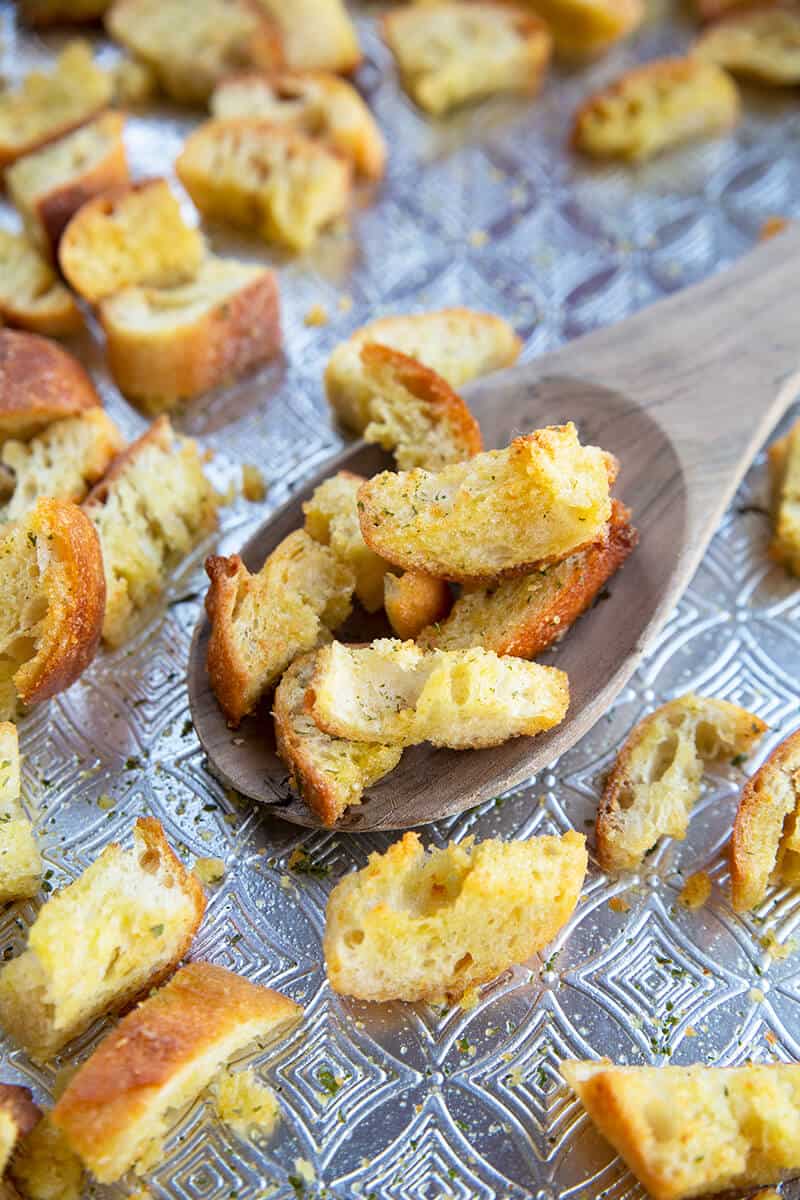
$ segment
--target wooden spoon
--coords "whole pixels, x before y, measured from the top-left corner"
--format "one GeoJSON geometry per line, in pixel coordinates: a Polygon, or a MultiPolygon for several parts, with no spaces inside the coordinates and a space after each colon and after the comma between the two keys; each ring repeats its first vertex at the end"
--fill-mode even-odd
{"type": "MultiPolygon", "coordinates": [[[[584,616],[546,660],[568,671],[571,687],[570,711],[561,727],[533,739],[519,738],[492,750],[453,752],[422,746],[406,751],[399,766],[343,817],[338,827],[351,830],[404,829],[456,814],[515,786],[554,762],[605,714],[684,591],[751,459],[800,387],[800,230],[791,229],[747,255],[735,267],[659,303],[616,326],[590,333],[550,355],[472,384],[464,393],[482,428],[487,448],[505,446],[514,436],[547,424],[575,420],[583,440],[615,453],[622,466],[616,491],[631,508],[641,543],[610,585],[611,597],[584,616]]],[[[228,729],[208,684],[205,666],[208,624],[204,616],[198,623],[191,648],[188,677],[191,716],[215,776],[290,821],[313,828],[321,823],[289,790],[286,767],[276,758],[268,710],[246,720],[236,732],[228,729]]],[[[261,527],[240,553],[254,572],[280,540],[303,522],[301,506],[321,480],[344,468],[369,476],[388,465],[385,454],[359,441],[340,455],[261,527]]],[[[372,630],[348,633],[351,641],[375,636],[372,630]]]]}

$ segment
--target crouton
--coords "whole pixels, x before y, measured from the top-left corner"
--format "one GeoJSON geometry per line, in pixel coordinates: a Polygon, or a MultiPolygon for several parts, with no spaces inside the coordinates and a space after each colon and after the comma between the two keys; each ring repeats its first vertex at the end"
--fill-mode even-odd
{"type": "Polygon", "coordinates": [[[306,532],[317,541],[330,547],[336,557],[352,569],[355,579],[355,594],[367,612],[376,612],[383,606],[384,576],[388,564],[371,550],[363,540],[358,517],[357,496],[364,477],[343,470],[317,487],[310,499],[302,504],[306,532]]]}
{"type": "Polygon", "coordinates": [[[787,434],[774,442],[768,449],[768,467],[771,491],[771,511],[773,526],[773,535],[769,549],[770,556],[794,575],[800,576],[800,421],[798,421],[787,434]]]}
{"type": "Polygon", "coordinates": [[[207,660],[210,683],[230,725],[235,726],[256,706],[262,695],[272,687],[297,655],[312,650],[331,637],[331,632],[349,616],[355,581],[351,568],[338,560],[330,548],[315,541],[303,529],[291,533],[271,552],[258,574],[251,574],[237,554],[229,557],[211,556],[205,561],[210,583],[205,604],[211,626],[207,660]]]}
{"type": "Polygon", "coordinates": [[[188,949],[204,914],[205,900],[201,885],[181,864],[166,841],[161,824],[153,818],[141,818],[134,825],[132,850],[125,850],[117,843],[109,844],[96,861],[72,883],[56,893],[43,905],[30,929],[25,951],[0,968],[0,1025],[39,1062],[46,1060],[103,1014],[117,1011],[171,973],[188,949]]]}
{"type": "Polygon", "coordinates": [[[466,584],[528,573],[605,539],[611,512],[609,488],[616,475],[616,460],[598,447],[581,445],[572,422],[516,438],[508,448],[480,454],[465,462],[450,465],[437,472],[421,470],[379,474],[362,485],[357,501],[363,538],[372,549],[395,566],[466,584]]]}
{"type": "Polygon", "coordinates": [[[322,70],[347,73],[356,69],[363,58],[355,28],[348,14],[344,0],[294,0],[288,5],[285,0],[258,0],[262,8],[275,23],[280,32],[282,58],[290,68],[300,70],[322,70]]]}
{"type": "Polygon", "coordinates": [[[560,724],[570,703],[567,676],[563,671],[508,657],[503,658],[477,648],[464,651],[423,651],[412,642],[380,639],[365,647],[346,646],[336,642],[320,649],[306,704],[318,727],[333,736],[359,741],[409,746],[425,741],[454,749],[480,748],[498,745],[516,736],[531,736],[560,724]]]}
{"type": "Polygon", "coordinates": [[[405,572],[399,576],[388,573],[384,576],[384,608],[393,631],[400,640],[414,640],[428,627],[436,627],[446,619],[453,603],[452,593],[447,583],[432,576],[414,572],[405,572]]]}
{"type": "Polygon", "coordinates": [[[737,912],[749,911],[764,899],[769,882],[797,887],[800,883],[800,830],[797,825],[800,812],[800,729],[782,741],[745,786],[740,797],[730,847],[730,859],[733,906],[737,912]]]}
{"type": "MultiPolygon", "coordinates": [[[[0,821],[2,825],[2,847],[0,851],[0,903],[35,896],[38,890],[42,871],[41,858],[30,821],[22,806],[21,797],[20,756],[16,726],[9,722],[1,722],[0,727],[0,821]]],[[[0,1110],[2,1106],[2,1085],[0,1085],[0,1110]]],[[[0,1147],[4,1141],[0,1131],[0,1147]]]]}
{"type": "Polygon", "coordinates": [[[91,22],[100,18],[109,6],[110,0],[21,0],[20,4],[21,14],[26,24],[36,27],[42,27],[62,23],[76,23],[91,22]]]}
{"type": "Polygon", "coordinates": [[[733,15],[715,25],[698,39],[692,49],[693,56],[715,63],[733,73],[778,86],[795,86],[800,84],[800,12],[790,7],[774,6],[754,9],[733,15]]]}
{"type": "Polygon", "coordinates": [[[642,22],[645,10],[642,0],[536,0],[535,8],[538,15],[544,19],[553,37],[557,51],[568,57],[583,57],[596,55],[605,51],[618,41],[632,33],[642,22]]]}
{"type": "Polygon", "coordinates": [[[721,700],[688,694],[662,705],[632,729],[607,779],[597,813],[596,833],[599,864],[608,872],[635,868],[663,835],[684,839],[692,809],[699,796],[704,764],[746,755],[768,727],[761,719],[741,707],[721,700]]]}
{"type": "Polygon", "coordinates": [[[596,1062],[562,1061],[560,1070],[596,1125],[654,1200],[686,1200],[695,1196],[773,1183],[800,1171],[800,1066],[777,1063],[748,1065],[743,1067],[673,1066],[615,1066],[607,1060],[596,1062]]]}
{"type": "Polygon", "coordinates": [[[356,742],[330,736],[319,729],[304,707],[305,696],[313,677],[316,659],[313,653],[298,657],[284,674],[276,690],[273,707],[278,754],[288,767],[292,785],[309,807],[325,825],[333,825],[349,807],[360,804],[363,792],[397,766],[402,754],[402,747],[356,742]]]}
{"type": "Polygon", "coordinates": [[[207,121],[190,135],[176,163],[177,174],[199,210],[206,216],[256,233],[264,239],[298,252],[308,250],[324,228],[346,213],[350,199],[351,171],[349,164],[322,144],[290,128],[254,117],[207,121]]]}
{"type": "Polygon", "coordinates": [[[76,334],[83,329],[83,318],[72,294],[61,282],[49,263],[26,235],[0,230],[0,318],[9,325],[41,334],[57,336],[76,334]]]}
{"type": "Polygon", "coordinates": [[[328,900],[323,943],[327,973],[332,988],[339,993],[373,1001],[458,999],[466,990],[491,980],[510,967],[525,962],[554,937],[570,917],[578,900],[588,863],[584,836],[571,831],[560,837],[544,836],[506,843],[493,838],[476,845],[472,837],[426,853],[416,833],[407,833],[383,854],[371,853],[367,867],[342,878],[328,900]]]}
{"type": "Polygon", "coordinates": [[[497,1],[461,3],[444,0],[435,4],[420,4],[393,9],[383,19],[384,37],[396,60],[404,86],[415,102],[430,114],[439,115],[461,104],[499,92],[520,91],[535,93],[540,86],[551,55],[551,38],[546,25],[526,7],[497,1]]]}
{"type": "Polygon", "coordinates": [[[250,982],[221,967],[197,961],[182,968],[168,983],[127,1015],[79,1068],[51,1113],[51,1120],[100,1183],[113,1183],[131,1167],[140,1173],[160,1160],[163,1154],[162,1138],[168,1132],[170,1119],[196,1098],[222,1067],[252,1044],[276,1037],[301,1018],[303,1012],[294,1002],[276,992],[250,982]]]}
{"type": "Polygon", "coordinates": [[[78,360],[54,342],[30,333],[0,329],[0,445],[10,438],[25,440],[45,429],[52,422],[79,415],[102,404],[89,376],[78,360]]]}
{"type": "Polygon", "coordinates": [[[270,1087],[259,1082],[252,1068],[235,1072],[225,1069],[215,1078],[213,1086],[214,1107],[218,1119],[241,1138],[249,1138],[256,1130],[269,1137],[274,1130],[280,1117],[280,1110],[276,1095],[270,1087]]]}
{"type": "Polygon", "coordinates": [[[3,1200],[15,1200],[19,1194],[27,1200],[81,1200],[84,1194],[84,1172],[81,1162],[68,1147],[63,1136],[50,1122],[49,1115],[45,1115],[21,1142],[10,1163],[9,1174],[19,1191],[8,1197],[3,1194],[3,1200]]]}

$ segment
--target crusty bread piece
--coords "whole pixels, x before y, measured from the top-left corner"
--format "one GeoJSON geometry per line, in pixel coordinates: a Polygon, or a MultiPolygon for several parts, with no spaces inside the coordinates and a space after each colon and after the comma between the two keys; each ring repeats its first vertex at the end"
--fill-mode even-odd
{"type": "Polygon", "coordinates": [[[346,73],[356,69],[362,60],[362,54],[355,28],[348,14],[344,0],[279,0],[257,0],[279,29],[283,61],[291,68],[299,70],[323,70],[346,73]]]}
{"type": "MultiPolygon", "coordinates": [[[[42,871],[41,858],[30,820],[22,807],[21,795],[20,757],[16,725],[9,722],[0,722],[0,822],[2,826],[2,846],[0,850],[0,903],[35,896],[38,890],[42,871]]],[[[2,1097],[2,1085],[0,1085],[0,1101],[2,1097]]]]}
{"type": "Polygon", "coordinates": [[[800,813],[800,729],[781,742],[745,786],[740,797],[730,845],[730,861],[733,907],[738,912],[747,911],[757,906],[764,898],[770,882],[797,887],[800,883],[800,829],[797,824],[800,813]]]}
{"type": "Polygon", "coordinates": [[[426,313],[379,318],[358,329],[348,340],[338,345],[331,356],[325,372],[325,383],[328,400],[340,421],[358,433],[363,433],[371,419],[371,401],[375,393],[365,375],[361,357],[361,347],[372,342],[393,348],[422,363],[440,376],[456,391],[473,379],[514,364],[523,344],[510,325],[500,317],[463,308],[450,308],[426,313]]]}
{"type": "Polygon", "coordinates": [[[561,1062],[561,1072],[595,1123],[654,1200],[687,1200],[691,1197],[772,1183],[800,1172],[800,1066],[785,1063],[753,1064],[741,1067],[675,1066],[615,1066],[607,1060],[561,1062]]]}
{"type": "Polygon", "coordinates": [[[14,1191],[13,1196],[2,1196],[2,1200],[16,1200],[19,1195],[28,1200],[80,1200],[84,1195],[84,1171],[80,1160],[68,1147],[62,1134],[53,1127],[47,1113],[22,1141],[10,1163],[9,1174],[19,1191],[14,1191]]]}
{"type": "Polygon", "coordinates": [[[176,163],[177,174],[202,214],[254,232],[266,240],[300,252],[309,248],[324,228],[346,213],[350,199],[351,171],[349,163],[320,143],[292,129],[256,117],[207,121],[190,135],[176,163]]]}
{"type": "Polygon", "coordinates": [[[367,867],[342,878],[328,900],[323,945],[329,982],[335,991],[370,1001],[458,999],[467,989],[491,980],[511,966],[525,962],[552,939],[569,918],[577,903],[588,863],[584,836],[571,830],[561,837],[545,836],[507,843],[492,838],[476,845],[473,838],[425,853],[417,833],[407,833],[383,854],[371,853],[367,867]]]}
{"type": "Polygon", "coordinates": [[[616,42],[633,32],[642,22],[645,10],[642,0],[535,0],[535,10],[545,21],[553,37],[556,50],[567,57],[583,57],[596,55],[605,51],[616,42]]]}
{"type": "Polygon", "coordinates": [[[634,68],[588,99],[578,111],[573,128],[573,145],[586,154],[600,158],[617,158],[633,162],[641,162],[687,141],[726,133],[737,123],[740,113],[738,90],[732,78],[719,66],[696,57],[657,60],[634,68]]]}
{"type": "Polygon", "coordinates": [[[81,207],[64,229],[59,247],[59,262],[64,275],[77,292],[93,305],[123,288],[139,285],[167,287],[192,279],[199,267],[206,251],[201,233],[184,221],[177,198],[165,179],[150,179],[133,183],[90,200],[81,207]]]}
{"type": "Polygon", "coordinates": [[[264,266],[207,256],[191,281],[170,288],[130,287],[100,303],[99,316],[106,335],[107,358],[113,378],[124,395],[154,414],[238,377],[279,353],[281,338],[278,284],[276,274],[264,266]]]}
{"type": "Polygon", "coordinates": [[[417,360],[389,347],[368,342],[361,348],[360,355],[364,380],[371,393],[369,405],[370,420],[364,432],[365,440],[379,444],[393,453],[399,469],[408,470],[420,467],[430,470],[438,470],[451,463],[462,461],[480,452],[483,444],[479,426],[462,399],[443,378],[417,360]]]}
{"type": "Polygon", "coordinates": [[[8,166],[18,158],[60,137],[94,117],[110,102],[113,87],[107,73],[93,62],[91,48],[85,41],[72,41],[59,54],[52,72],[33,71],[25,76],[19,88],[0,93],[0,167],[8,166]]]}
{"type": "Polygon", "coordinates": [[[774,442],[768,449],[768,468],[770,481],[773,534],[769,549],[770,556],[794,575],[800,576],[800,420],[787,434],[774,442]]]}
{"type": "Polygon", "coordinates": [[[751,9],[718,22],[697,40],[692,49],[693,55],[714,63],[736,74],[756,79],[761,82],[781,86],[795,86],[800,84],[800,12],[793,6],[777,6],[751,9]]]}
{"type": "Polygon", "coordinates": [[[187,872],[166,841],[161,824],[153,818],[140,818],[133,828],[133,848],[126,850],[116,842],[108,845],[96,861],[71,884],[56,893],[43,905],[30,929],[25,951],[0,969],[0,1025],[38,1061],[45,1061],[102,1014],[119,1009],[169,975],[190,947],[205,910],[204,892],[192,873],[187,872]]]}
{"type": "Polygon", "coordinates": [[[114,0],[106,17],[106,25],[112,37],[149,65],[156,73],[160,85],[167,94],[179,102],[204,104],[219,81],[235,71],[251,65],[271,69],[281,62],[280,38],[276,29],[259,7],[256,0],[138,0],[114,0]]]}
{"type": "Polygon", "coordinates": [[[631,731],[608,776],[597,812],[596,835],[599,864],[608,872],[635,868],[663,835],[684,839],[692,809],[699,796],[705,762],[730,760],[748,752],[768,727],[760,718],[737,705],[722,700],[688,694],[665,703],[638,723],[631,731]]]}
{"type": "Polygon", "coordinates": [[[6,182],[10,198],[20,212],[28,235],[45,253],[55,258],[61,234],[71,218],[86,201],[109,189],[119,188],[128,182],[128,166],[123,135],[125,117],[119,112],[106,112],[82,127],[36,152],[19,159],[6,173],[6,182]]]}
{"type": "Polygon", "coordinates": [[[72,294],[61,282],[49,263],[26,235],[0,229],[0,319],[13,326],[42,334],[57,336],[74,334],[83,330],[83,318],[72,294]]]}
{"type": "Polygon", "coordinates": [[[305,709],[305,697],[314,673],[316,656],[313,652],[297,658],[283,675],[275,693],[273,709],[278,753],[289,769],[292,785],[325,825],[333,825],[349,806],[360,804],[363,792],[392,770],[402,757],[402,747],[356,742],[330,736],[320,730],[305,709]]]}
{"type": "Polygon", "coordinates": [[[463,593],[455,602],[447,619],[436,618],[436,622],[419,633],[418,642],[422,647],[452,650],[480,646],[501,655],[512,655],[527,659],[533,658],[562,637],[596,598],[607,581],[622,565],[637,543],[638,535],[630,523],[630,512],[619,500],[613,499],[607,538],[541,571],[492,584],[484,589],[463,593]]]}
{"type": "Polygon", "coordinates": [[[101,1183],[115,1182],[130,1167],[142,1172],[161,1158],[170,1118],[198,1096],[221,1068],[252,1044],[276,1037],[301,1018],[303,1012],[293,1001],[265,987],[256,985],[221,967],[197,961],[180,969],[170,982],[128,1014],[79,1068],[51,1113],[52,1122],[101,1183]]]}
{"type": "Polygon", "coordinates": [[[313,649],[331,637],[331,632],[349,616],[355,579],[351,568],[337,558],[329,547],[320,544],[301,529],[290,534],[273,550],[258,573],[252,575],[237,554],[229,557],[211,556],[205,561],[210,583],[205,604],[211,626],[207,662],[211,685],[230,724],[235,727],[255,707],[263,694],[272,687],[297,655],[313,649]]]}
{"type": "Polygon", "coordinates": [[[321,72],[281,71],[272,75],[249,73],[228,77],[215,89],[210,102],[212,116],[219,118],[257,117],[278,125],[285,125],[323,141],[350,160],[358,172],[375,180],[383,175],[386,156],[385,142],[370,109],[352,84],[332,74],[321,72]]]}
{"type": "Polygon", "coordinates": [[[0,446],[9,438],[25,440],[44,429],[52,422],[79,415],[102,404],[101,400],[88,374],[78,360],[54,342],[31,333],[0,329],[0,446]]]}
{"type": "Polygon", "coordinates": [[[203,457],[195,440],[174,433],[168,418],[161,415],[142,436],[121,453],[84,502],[84,509],[98,531],[102,549],[107,591],[103,638],[110,646],[118,646],[131,634],[136,615],[164,590],[169,570],[216,528],[220,499],[202,469],[203,457]]]}
{"type": "Polygon", "coordinates": [[[364,477],[347,471],[341,471],[321,484],[302,506],[305,517],[305,530],[315,540],[330,547],[336,557],[351,569],[355,578],[355,594],[367,612],[377,612],[383,605],[384,577],[389,565],[368,547],[362,537],[358,516],[357,496],[364,477]]]}
{"type": "Polygon", "coordinates": [[[22,1086],[0,1083],[0,1176],[5,1172],[15,1148],[20,1140],[30,1133],[39,1120],[41,1114],[39,1109],[33,1102],[30,1090],[22,1086]]]}
{"type": "Polygon", "coordinates": [[[272,1089],[259,1081],[252,1068],[232,1072],[226,1068],[217,1075],[212,1087],[215,1111],[218,1119],[241,1138],[249,1138],[256,1130],[268,1138],[274,1130],[280,1117],[280,1110],[277,1098],[272,1089]]]}
{"type": "Polygon", "coordinates": [[[14,440],[7,441],[0,451],[0,463],[13,473],[13,491],[7,504],[0,504],[0,520],[17,520],[28,512],[42,496],[81,503],[91,488],[104,474],[112,460],[123,448],[124,440],[118,428],[102,408],[96,407],[76,416],[54,422],[26,443],[14,440]]]}
{"type": "Polygon", "coordinates": [[[27,24],[38,27],[61,23],[76,23],[89,22],[99,19],[109,6],[110,0],[20,0],[21,15],[27,24]]]}
{"type": "Polygon", "coordinates": [[[0,531],[0,721],[14,717],[19,699],[27,705],[42,701],[71,686],[94,656],[99,641],[105,598],[102,556],[97,534],[83,512],[71,502],[42,498],[22,520],[5,525],[0,531]]]}
{"type": "Polygon", "coordinates": [[[420,4],[393,9],[383,19],[384,37],[395,58],[405,88],[420,107],[437,116],[461,104],[499,92],[514,91],[537,92],[550,59],[552,42],[547,26],[526,6],[494,0],[441,1],[434,4],[420,4]]]}
{"type": "Polygon", "coordinates": [[[437,746],[461,749],[495,746],[517,736],[531,736],[560,724],[569,704],[568,680],[564,671],[508,657],[502,658],[478,648],[462,651],[424,651],[411,642],[380,638],[369,646],[355,647],[335,642],[319,650],[306,704],[318,727],[333,736],[362,741],[408,746],[428,741],[437,746]]]}
{"type": "Polygon", "coordinates": [[[574,424],[544,428],[514,440],[508,448],[486,452],[436,472],[421,470],[379,474],[362,485],[357,501],[363,538],[374,551],[398,567],[430,574],[457,582],[469,583],[528,573],[535,567],[555,562],[605,538],[611,513],[609,488],[616,475],[616,460],[598,447],[581,445],[574,424]]]}
{"type": "Polygon", "coordinates": [[[123,57],[112,66],[111,71],[113,86],[113,104],[124,109],[135,109],[143,106],[156,97],[159,91],[159,83],[157,74],[153,68],[142,60],[134,57],[123,57]]]}
{"type": "Polygon", "coordinates": [[[384,577],[384,608],[393,632],[402,640],[416,640],[423,630],[438,625],[445,620],[452,607],[453,599],[449,586],[445,581],[429,575],[408,571],[398,576],[388,573],[384,577]]]}

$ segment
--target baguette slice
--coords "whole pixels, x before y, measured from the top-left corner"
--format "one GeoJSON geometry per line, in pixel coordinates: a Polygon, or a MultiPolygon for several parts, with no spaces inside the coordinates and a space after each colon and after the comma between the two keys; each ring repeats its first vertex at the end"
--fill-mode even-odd
{"type": "Polygon", "coordinates": [[[800,13],[793,6],[777,6],[756,8],[732,16],[716,24],[696,41],[692,51],[695,56],[714,63],[736,74],[777,86],[795,86],[800,84],[800,13]]]}
{"type": "Polygon", "coordinates": [[[190,135],[176,163],[177,174],[199,210],[206,216],[256,233],[264,239],[300,252],[308,249],[324,228],[346,213],[350,200],[351,170],[347,162],[321,144],[292,129],[253,117],[207,121],[190,135]]]}
{"type": "Polygon", "coordinates": [[[794,575],[800,576],[800,421],[798,421],[787,434],[773,443],[768,449],[768,466],[771,490],[771,506],[773,526],[773,536],[769,547],[770,556],[794,575]]]}
{"type": "Polygon", "coordinates": [[[0,1083],[0,1174],[5,1172],[15,1148],[20,1140],[30,1133],[39,1120],[41,1114],[37,1106],[33,1103],[31,1091],[27,1087],[0,1083]]]}
{"type": "Polygon", "coordinates": [[[747,911],[757,906],[764,898],[770,882],[797,887],[800,883],[800,830],[797,825],[800,814],[800,729],[781,742],[745,786],[740,797],[730,847],[730,858],[733,908],[738,912],[747,911]]]}
{"type": "Polygon", "coordinates": [[[40,432],[53,422],[80,415],[102,403],[89,376],[78,360],[54,342],[30,333],[1,329],[0,334],[0,445],[10,438],[23,441],[40,432]]]}
{"type": "Polygon", "coordinates": [[[603,1061],[562,1061],[561,1071],[594,1122],[654,1200],[687,1200],[695,1196],[774,1183],[800,1172],[800,1066],[781,1063],[756,1064],[740,1067],[619,1066],[603,1061]]]}
{"type": "Polygon", "coordinates": [[[331,637],[331,632],[349,616],[355,580],[351,568],[338,560],[330,548],[317,542],[301,529],[287,536],[273,551],[257,574],[251,574],[237,554],[229,557],[211,556],[205,561],[210,585],[204,604],[211,624],[207,661],[210,683],[230,725],[236,727],[275,683],[297,655],[312,650],[331,637]]]}
{"type": "Polygon", "coordinates": [[[705,762],[729,760],[748,753],[768,727],[759,717],[734,704],[721,700],[688,694],[664,704],[636,725],[625,742],[607,779],[598,810],[596,828],[598,860],[605,871],[635,869],[662,836],[684,839],[692,809],[699,796],[705,762]]]}
{"type": "Polygon", "coordinates": [[[401,759],[402,747],[355,742],[330,736],[320,730],[305,710],[304,701],[315,670],[315,656],[313,652],[296,659],[284,674],[276,690],[273,709],[278,753],[289,769],[292,785],[313,812],[327,825],[333,825],[349,807],[360,804],[364,791],[390,772],[401,759]]]}
{"type": "Polygon", "coordinates": [[[20,6],[22,16],[27,24],[38,28],[61,23],[76,23],[91,22],[100,18],[109,6],[110,0],[21,0],[20,6]]]}
{"type": "Polygon", "coordinates": [[[560,837],[544,836],[507,843],[492,838],[476,845],[473,838],[425,853],[417,833],[407,833],[383,854],[372,853],[366,867],[345,877],[335,886],[327,905],[323,950],[330,984],[336,992],[371,1001],[457,999],[468,989],[491,980],[510,967],[525,962],[554,937],[570,917],[578,900],[588,863],[584,836],[571,831],[560,837]]]}
{"type": "Polygon", "coordinates": [[[316,541],[330,547],[335,557],[351,569],[355,578],[355,594],[367,612],[377,612],[383,605],[384,576],[388,564],[367,546],[362,536],[358,517],[357,498],[364,477],[347,471],[341,471],[321,484],[302,506],[305,517],[305,531],[316,541]]]}
{"type": "Polygon", "coordinates": [[[323,141],[352,162],[356,170],[368,178],[379,179],[384,173],[386,149],[381,132],[369,108],[353,85],[335,75],[319,72],[282,71],[272,75],[253,73],[237,75],[224,80],[214,91],[210,104],[212,115],[221,119],[248,117],[264,119],[275,125],[286,126],[323,141]]]}
{"type": "Polygon", "coordinates": [[[494,654],[477,648],[464,651],[423,651],[413,643],[383,638],[365,647],[346,646],[336,642],[321,648],[306,703],[318,727],[330,735],[360,741],[408,746],[428,741],[435,745],[457,749],[480,748],[498,745],[516,736],[531,736],[560,724],[570,703],[567,674],[557,669],[494,654]]]}
{"type": "MultiPolygon", "coordinates": [[[[0,852],[0,903],[35,896],[38,890],[42,872],[41,856],[35,840],[31,823],[22,806],[21,797],[20,756],[16,726],[9,722],[1,722],[0,727],[0,821],[2,825],[2,848],[0,852]]],[[[2,1085],[0,1085],[0,1110],[2,1107],[2,1085]]]]}
{"type": "Polygon", "coordinates": [[[159,1161],[163,1153],[162,1140],[173,1116],[195,1099],[222,1067],[250,1046],[278,1036],[303,1016],[300,1007],[277,992],[250,982],[221,967],[198,961],[182,968],[171,981],[125,1017],[74,1075],[52,1112],[51,1119],[101,1184],[114,1182],[131,1167],[140,1172],[159,1161]]]}
{"type": "Polygon", "coordinates": [[[431,576],[413,572],[405,572],[399,576],[388,573],[384,576],[384,606],[388,620],[395,635],[402,640],[416,640],[427,627],[439,625],[447,617],[453,603],[451,591],[447,582],[431,576]]]}
{"type": "Polygon", "coordinates": [[[616,475],[616,460],[598,447],[581,445],[573,423],[538,430],[515,440],[505,449],[486,452],[436,472],[421,470],[379,474],[362,485],[357,502],[363,538],[372,549],[395,566],[466,584],[523,574],[562,559],[606,538],[611,511],[609,488],[616,475]]]}
{"type": "Polygon", "coordinates": [[[106,112],[77,130],[36,152],[19,159],[5,174],[10,198],[21,214],[27,234],[44,252],[55,259],[61,234],[72,217],[85,202],[105,191],[121,187],[128,182],[128,166],[123,135],[125,118],[120,112],[106,112]]]}
{"type": "Polygon", "coordinates": [[[0,968],[0,1022],[5,1030],[39,1062],[45,1061],[86,1028],[101,1014],[116,1011],[169,975],[188,950],[205,911],[205,898],[200,884],[173,853],[157,820],[143,817],[136,822],[130,851],[113,842],[73,883],[53,895],[40,910],[29,932],[26,951],[0,968]]]}
{"type": "Polygon", "coordinates": [[[544,19],[553,37],[556,49],[561,54],[571,58],[582,58],[603,53],[615,43],[632,33],[641,23],[646,12],[642,0],[536,0],[535,8],[538,15],[544,19]]]}
{"type": "Polygon", "coordinates": [[[169,288],[129,287],[102,302],[98,313],[106,335],[107,358],[113,378],[124,395],[153,414],[173,408],[179,403],[238,377],[274,356],[280,351],[281,337],[278,284],[276,275],[264,266],[207,256],[192,280],[169,288]]]}
{"type": "Polygon", "coordinates": [[[85,1179],[82,1164],[68,1147],[62,1134],[53,1127],[47,1113],[22,1141],[11,1160],[9,1174],[19,1191],[14,1190],[11,1195],[0,1194],[3,1200],[18,1200],[19,1195],[28,1200],[83,1200],[85,1179]]]}
{"type": "Polygon", "coordinates": [[[83,512],[70,502],[41,498],[25,518],[0,529],[0,721],[14,717],[19,700],[28,705],[47,699],[72,685],[92,659],[99,642],[105,599],[102,556],[97,534],[83,512]]]}
{"type": "Polygon", "coordinates": [[[0,318],[10,325],[37,333],[56,336],[76,334],[84,328],[83,318],[72,294],[61,282],[49,263],[26,235],[0,230],[0,318]]]}
{"type": "Polygon", "coordinates": [[[290,68],[298,70],[322,70],[347,73],[358,67],[362,60],[362,54],[355,28],[348,14],[344,0],[285,0],[257,0],[279,29],[283,59],[290,68]]]}

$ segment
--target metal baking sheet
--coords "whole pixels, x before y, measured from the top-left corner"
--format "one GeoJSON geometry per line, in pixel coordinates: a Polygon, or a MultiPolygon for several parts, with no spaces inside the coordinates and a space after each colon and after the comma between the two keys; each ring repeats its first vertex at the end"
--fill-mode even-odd
{"type": "MultiPolygon", "coordinates": [[[[794,949],[800,906],[796,895],[779,891],[750,918],[735,917],[728,903],[724,852],[741,776],[732,766],[711,777],[685,843],[662,843],[638,877],[618,883],[592,868],[577,913],[548,953],[485,987],[475,1009],[360,1004],[335,996],[326,985],[320,944],[326,895],[337,879],[389,843],[390,835],[309,834],[223,792],[208,772],[188,718],[184,673],[191,631],[201,604],[203,547],[171,585],[168,602],[128,647],[100,656],[78,685],[21,724],[27,794],[36,811],[49,888],[69,882],[142,813],[156,814],[187,860],[215,854],[227,862],[193,951],[285,991],[305,1006],[305,1025],[261,1060],[262,1075],[279,1090],[284,1120],[270,1141],[241,1144],[199,1102],[176,1129],[167,1161],[146,1181],[152,1196],[197,1200],[310,1196],[391,1200],[617,1200],[642,1194],[558,1081],[559,1059],[605,1053],[624,1062],[728,1063],[800,1059],[800,955],[794,949]],[[676,903],[684,878],[701,868],[714,879],[713,900],[694,914],[676,903]],[[763,944],[772,936],[792,951],[773,960],[763,944]],[[629,909],[613,912],[608,902],[622,891],[629,909]],[[288,865],[298,847],[305,851],[304,871],[288,865]]],[[[371,6],[355,6],[367,60],[357,76],[387,135],[391,156],[385,185],[360,195],[353,220],[301,261],[280,257],[286,353],[281,363],[182,412],[176,423],[215,451],[214,472],[223,487],[243,461],[259,464],[271,486],[264,505],[235,502],[225,512],[220,547],[231,551],[342,443],[330,424],[320,381],[330,348],[371,316],[459,303],[504,314],[524,336],[527,358],[717,270],[752,245],[763,218],[800,209],[800,115],[794,98],[747,91],[745,119],[735,136],[633,170],[583,167],[565,149],[571,112],[588,91],[634,62],[685,48],[693,30],[683,14],[661,7],[636,38],[586,70],[553,72],[539,100],[495,100],[436,123],[421,116],[400,91],[371,6]],[[330,320],[320,328],[303,323],[310,306],[323,305],[330,320]]],[[[772,726],[758,755],[763,756],[798,722],[800,591],[768,560],[763,459],[758,457],[679,608],[611,712],[578,746],[527,786],[423,832],[427,842],[591,829],[600,780],[628,728],[650,707],[692,687],[751,707],[772,726]]],[[[193,116],[165,109],[130,119],[128,143],[137,174],[168,173],[193,116]]],[[[2,2],[2,76],[9,81],[52,54],[60,39],[18,34],[12,5],[2,2]]],[[[77,351],[92,365],[111,412],[132,435],[145,425],[106,380],[99,343],[88,337],[77,351]]],[[[2,1079],[27,1083],[45,1103],[55,1078],[4,1042],[2,1079]]],[[[6,957],[20,950],[36,902],[5,910],[0,944],[6,957]]],[[[210,229],[214,249],[262,258],[260,245],[210,229]]],[[[131,1183],[86,1193],[100,1197],[129,1195],[131,1183]]],[[[97,1027],[79,1045],[85,1055],[103,1030],[97,1027]]]]}

